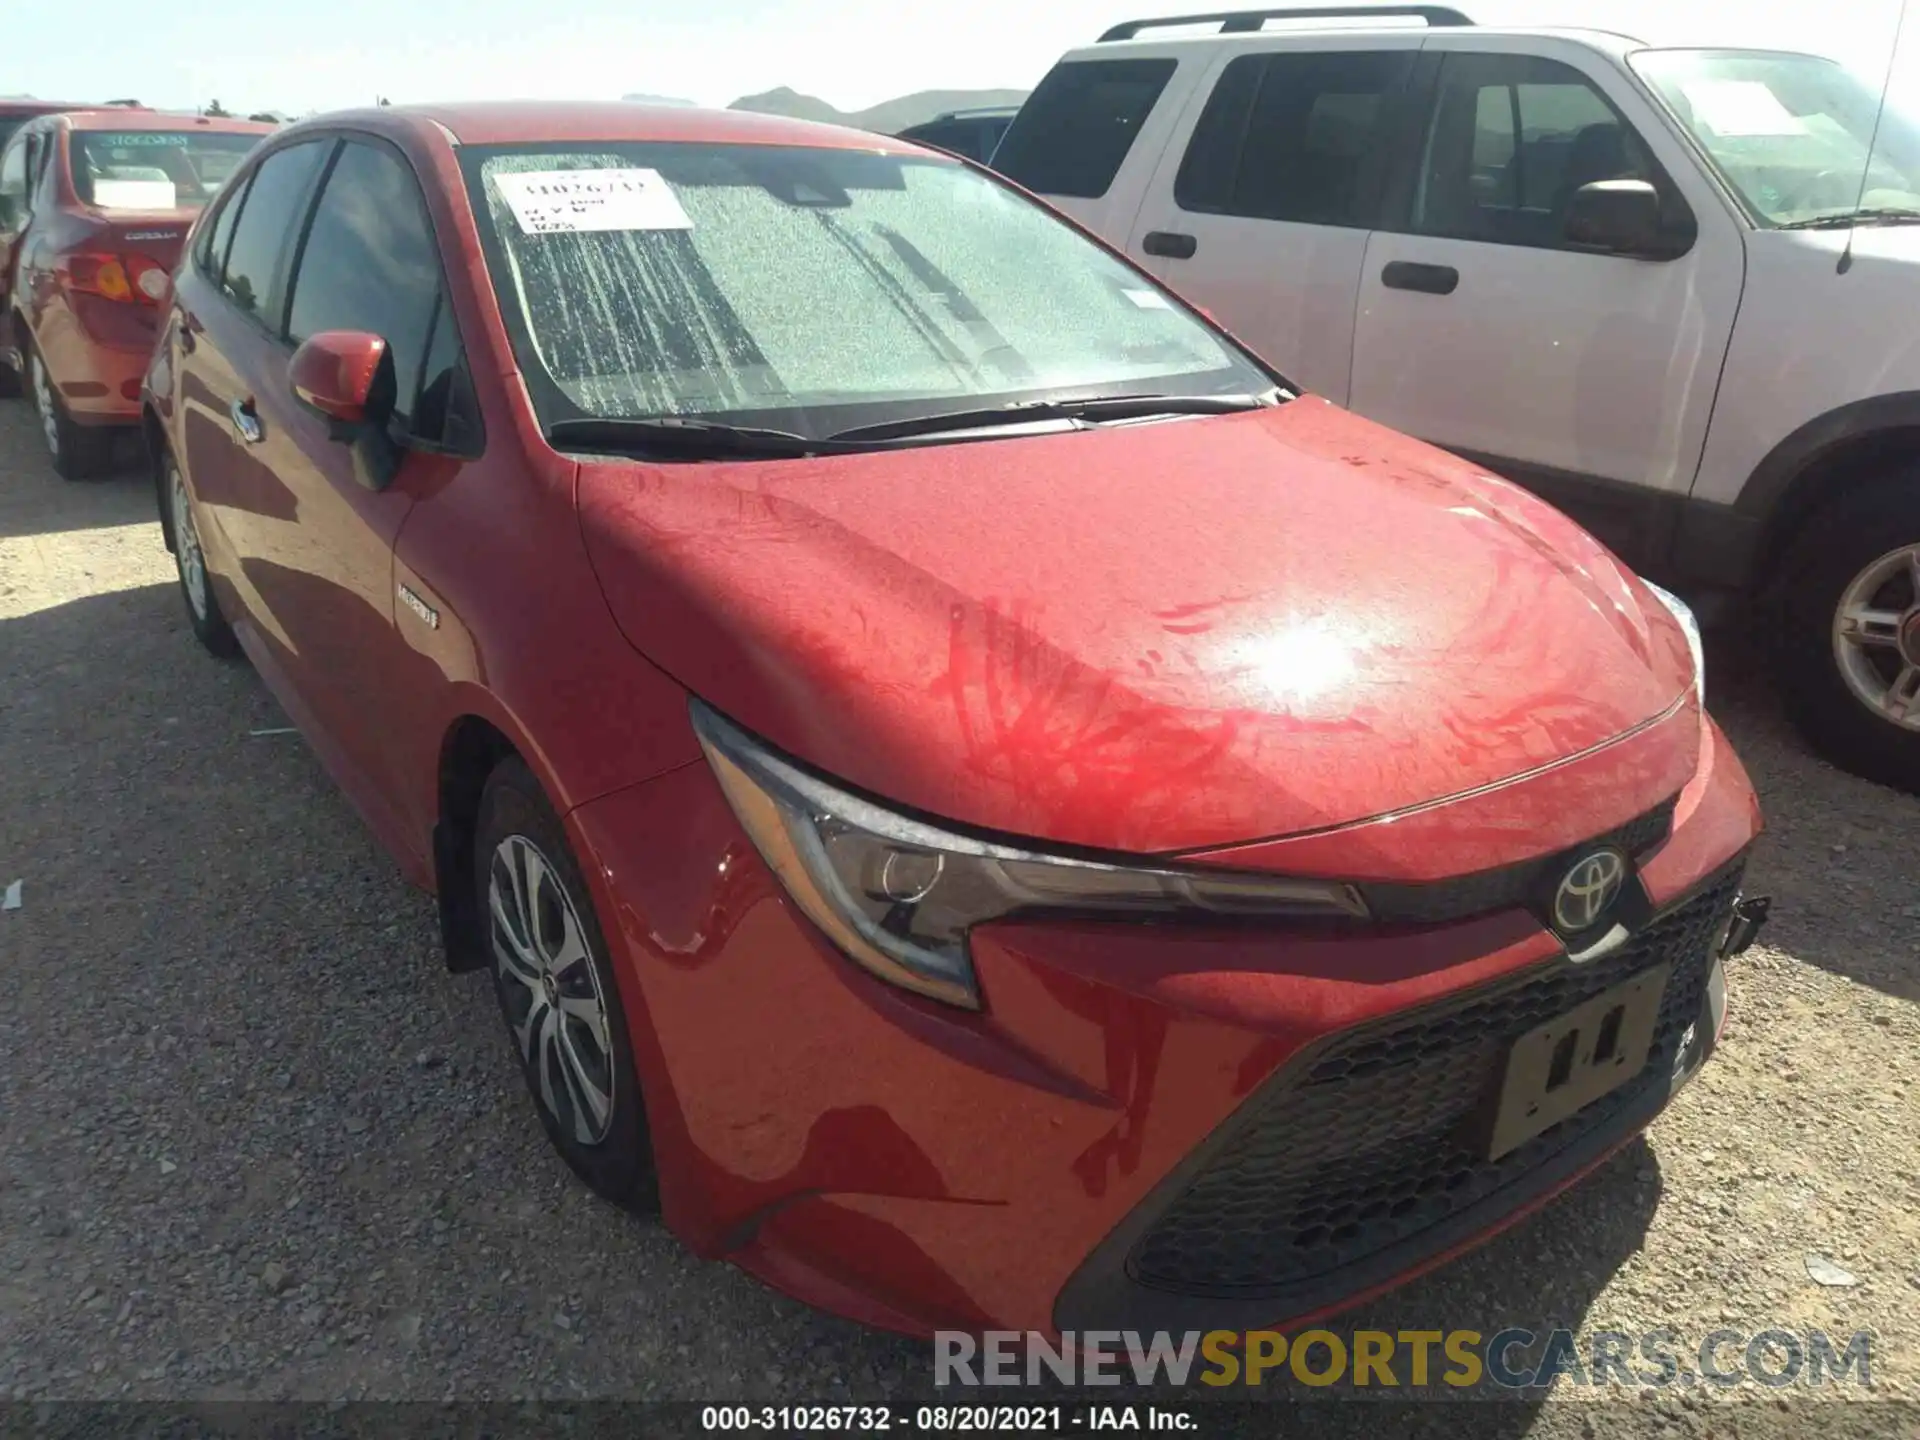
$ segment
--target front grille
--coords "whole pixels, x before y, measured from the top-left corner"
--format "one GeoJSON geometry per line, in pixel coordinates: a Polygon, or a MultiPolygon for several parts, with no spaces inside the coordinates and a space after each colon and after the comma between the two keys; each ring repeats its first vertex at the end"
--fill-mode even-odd
{"type": "Polygon", "coordinates": [[[1442,881],[1420,884],[1362,883],[1357,887],[1366,901],[1371,918],[1378,922],[1420,924],[1444,923],[1503,909],[1524,907],[1541,897],[1578,856],[1603,847],[1616,848],[1638,860],[1669,837],[1678,796],[1607,833],[1567,850],[1516,865],[1442,881]]]}
{"type": "Polygon", "coordinates": [[[1127,1270],[1139,1284],[1180,1293],[1230,1296],[1280,1291],[1320,1279],[1409,1240],[1518,1181],[1667,1084],[1679,1040],[1700,1012],[1717,935],[1740,884],[1736,870],[1654,922],[1620,949],[1583,967],[1561,958],[1478,991],[1348,1033],[1290,1065],[1244,1107],[1218,1153],[1133,1247],[1127,1270]],[[1535,1027],[1661,962],[1673,963],[1650,1055],[1639,1077],[1494,1162],[1476,1147],[1476,1126],[1498,1089],[1510,1045],[1535,1027]]]}

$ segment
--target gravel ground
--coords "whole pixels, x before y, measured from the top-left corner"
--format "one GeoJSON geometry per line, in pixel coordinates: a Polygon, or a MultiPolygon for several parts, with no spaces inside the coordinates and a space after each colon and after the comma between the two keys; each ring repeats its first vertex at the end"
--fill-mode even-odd
{"type": "MultiPolygon", "coordinates": [[[[926,1349],[807,1311],[724,1265],[696,1261],[661,1229],[595,1203],[547,1150],[513,1069],[484,978],[443,972],[430,901],[405,887],[297,736],[249,734],[287,723],[248,667],[211,661],[191,641],[141,477],[64,486],[44,464],[26,407],[0,403],[0,886],[21,879],[23,908],[0,914],[0,1399],[648,1399],[839,1402],[926,1394],[926,1349]]],[[[1770,824],[1751,882],[1776,896],[1776,922],[1733,974],[1733,1017],[1723,1052],[1650,1133],[1573,1193],[1489,1246],[1349,1318],[1355,1328],[1673,1329],[1692,1343],[1714,1328],[1873,1330],[1874,1397],[1920,1401],[1920,802],[1839,774],[1803,753],[1735,646],[1710,651],[1714,705],[1760,785],[1770,824]],[[1809,1252],[1843,1266],[1856,1283],[1833,1289],[1808,1278],[1809,1252]]],[[[1770,1390],[1646,1392],[1592,1406],[1566,1385],[1521,1405],[1427,1406],[1504,1434],[1754,1433],[1771,1417],[1798,1431],[1914,1434],[1920,1408],[1797,1399],[1789,1417],[1770,1390]]],[[[1355,1404],[1321,1409],[1319,1433],[1371,1431],[1380,1412],[1355,1404]]]]}

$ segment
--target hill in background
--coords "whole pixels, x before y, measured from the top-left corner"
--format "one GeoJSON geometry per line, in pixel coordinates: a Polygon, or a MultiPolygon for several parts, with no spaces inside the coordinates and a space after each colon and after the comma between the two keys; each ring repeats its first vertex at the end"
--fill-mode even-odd
{"type": "Polygon", "coordinates": [[[1011,89],[963,90],[929,90],[890,100],[861,111],[843,112],[823,100],[784,87],[735,100],[728,108],[846,126],[889,134],[932,119],[951,110],[1019,106],[1029,92],[1011,89]]]}

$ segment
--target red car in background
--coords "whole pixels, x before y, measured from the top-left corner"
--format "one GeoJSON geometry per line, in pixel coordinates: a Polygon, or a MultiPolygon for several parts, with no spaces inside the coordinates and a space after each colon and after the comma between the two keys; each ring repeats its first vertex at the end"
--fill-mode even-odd
{"type": "Polygon", "coordinates": [[[1295,390],[1150,277],[987,171],[894,139],[770,117],[625,105],[498,105],[347,112],[291,126],[258,150],[197,227],[145,388],[156,485],[191,628],[218,655],[243,650],[411,880],[436,893],[451,968],[488,970],[539,1119],[560,1155],[603,1196],[662,1209],[684,1241],[817,1305],[896,1329],[1249,1328],[1316,1314],[1429,1267],[1545,1201],[1638,1133],[1707,1059],[1725,1016],[1724,957],[1748,943],[1764,911],[1739,895],[1759,810],[1741,763],[1704,709],[1699,635],[1684,604],[1640,581],[1576,526],[1510,483],[1295,390]]]}
{"type": "Polygon", "coordinates": [[[0,149],[4,148],[11,136],[29,120],[42,115],[89,108],[83,104],[34,100],[0,100],[0,149]]]}
{"type": "Polygon", "coordinates": [[[115,432],[138,424],[140,383],[152,350],[173,267],[193,218],[273,125],[117,108],[43,114],[22,124],[0,150],[0,384],[12,391],[25,382],[56,470],[67,479],[83,478],[107,464],[115,432]]]}

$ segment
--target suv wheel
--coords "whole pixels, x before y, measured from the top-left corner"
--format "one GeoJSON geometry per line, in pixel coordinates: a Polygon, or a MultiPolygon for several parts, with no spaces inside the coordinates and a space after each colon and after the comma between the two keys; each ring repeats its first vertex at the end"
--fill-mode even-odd
{"type": "Polygon", "coordinates": [[[495,987],[511,1043],[547,1137],[569,1166],[603,1198],[633,1209],[651,1208],[655,1195],[651,1145],[619,991],[589,895],[560,823],[531,771],[516,757],[503,760],[486,782],[476,829],[476,894],[483,909],[495,987]]]}
{"type": "Polygon", "coordinates": [[[47,369],[36,348],[27,352],[28,389],[40,421],[43,437],[56,473],[70,481],[88,478],[102,471],[111,443],[111,434],[76,425],[56,391],[47,369]]]}
{"type": "Polygon", "coordinates": [[[1848,497],[1806,526],[1788,549],[1782,573],[1785,601],[1779,659],[1788,710],[1818,750],[1840,768],[1900,789],[1920,792],[1920,491],[1881,485],[1848,497]]]}

